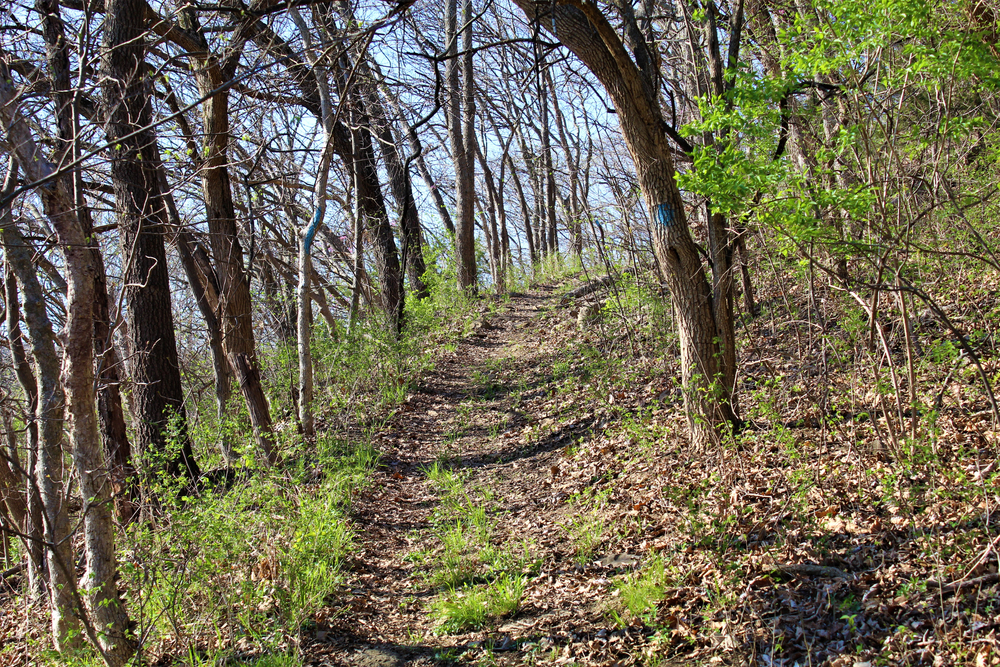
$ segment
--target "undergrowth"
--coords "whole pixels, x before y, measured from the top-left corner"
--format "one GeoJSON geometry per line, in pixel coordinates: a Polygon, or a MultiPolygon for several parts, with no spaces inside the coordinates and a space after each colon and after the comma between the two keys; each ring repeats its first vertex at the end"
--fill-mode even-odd
{"type": "Polygon", "coordinates": [[[225,660],[237,655],[258,655],[280,664],[280,656],[297,650],[300,630],[310,622],[310,617],[334,595],[345,579],[344,564],[355,540],[348,516],[353,496],[367,484],[378,457],[368,441],[345,443],[320,441],[317,469],[323,470],[318,481],[295,479],[294,469],[253,471],[227,490],[208,491],[165,509],[150,521],[133,523],[127,530],[127,550],[121,561],[121,574],[137,626],[136,631],[151,654],[165,649],[170,654],[200,655],[202,660],[225,660]]]}

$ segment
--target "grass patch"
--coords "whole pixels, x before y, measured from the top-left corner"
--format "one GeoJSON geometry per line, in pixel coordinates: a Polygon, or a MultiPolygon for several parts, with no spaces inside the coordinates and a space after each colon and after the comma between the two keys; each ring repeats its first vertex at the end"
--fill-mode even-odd
{"type": "Polygon", "coordinates": [[[603,518],[596,515],[576,516],[562,527],[567,533],[573,545],[573,557],[578,564],[585,565],[594,560],[596,552],[604,537],[606,526],[603,518]]]}
{"type": "Polygon", "coordinates": [[[520,603],[528,578],[539,571],[540,561],[534,557],[529,542],[499,546],[493,543],[494,527],[487,510],[487,503],[493,500],[487,492],[470,493],[460,475],[436,462],[425,473],[441,499],[435,522],[440,548],[432,554],[420,553],[413,555],[413,560],[434,564],[423,573],[427,584],[443,591],[430,605],[430,615],[440,621],[439,631],[447,633],[479,629],[489,622],[515,613],[520,603]]]}
{"type": "Polygon", "coordinates": [[[647,625],[653,625],[656,617],[659,602],[663,600],[669,581],[664,561],[659,553],[650,557],[646,565],[638,572],[630,575],[616,586],[618,593],[618,604],[616,609],[612,610],[612,615],[620,626],[626,627],[632,619],[638,620],[647,625]]]}
{"type": "Polygon", "coordinates": [[[431,609],[432,616],[440,620],[439,629],[443,632],[451,633],[478,629],[484,626],[488,620],[497,619],[512,615],[518,608],[524,592],[525,576],[506,572],[486,585],[473,586],[467,585],[460,588],[452,588],[433,603],[431,609]]]}
{"type": "Polygon", "coordinates": [[[129,552],[122,555],[120,571],[138,634],[146,638],[147,655],[155,655],[160,641],[171,647],[169,652],[202,656],[218,654],[224,657],[238,644],[242,652],[261,656],[262,664],[279,664],[290,648],[295,653],[303,624],[335,594],[344,581],[343,564],[353,548],[354,535],[347,517],[354,493],[369,482],[377,456],[368,444],[356,444],[350,448],[330,447],[339,454],[324,456],[319,462],[325,474],[321,482],[301,486],[289,485],[286,472],[257,470],[254,476],[226,491],[189,498],[183,506],[169,508],[154,522],[138,522],[129,527],[129,552]]]}

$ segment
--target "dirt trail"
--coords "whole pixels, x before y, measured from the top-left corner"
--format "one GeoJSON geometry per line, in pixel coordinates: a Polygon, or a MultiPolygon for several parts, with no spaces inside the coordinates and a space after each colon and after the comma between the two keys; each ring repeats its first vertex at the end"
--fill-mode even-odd
{"type": "MultiPolygon", "coordinates": [[[[592,596],[576,595],[564,605],[555,602],[551,590],[571,586],[585,569],[568,559],[559,544],[567,538],[560,499],[545,482],[575,434],[591,427],[587,422],[571,423],[539,440],[520,437],[524,429],[547,419],[547,414],[532,414],[530,399],[546,393],[550,362],[538,346],[553,336],[553,317],[545,314],[558,304],[552,289],[541,287],[529,294],[515,293],[499,314],[484,318],[474,333],[458,342],[452,353],[445,353],[395,416],[377,444],[384,458],[371,490],[356,502],[352,520],[361,545],[352,564],[350,591],[325,612],[306,653],[311,664],[382,666],[409,664],[439,664],[456,660],[475,664],[487,654],[493,662],[518,663],[530,656],[557,654],[559,645],[601,635],[598,648],[604,648],[610,630],[600,630],[601,611],[588,602],[592,596]],[[436,631],[437,622],[429,613],[430,603],[440,590],[427,585],[420,573],[427,568],[407,556],[420,549],[436,548],[431,516],[439,502],[424,471],[436,461],[463,473],[466,486],[491,489],[501,510],[493,512],[498,541],[532,537],[543,572],[529,584],[518,613],[473,633],[449,634],[436,631]]],[[[560,313],[562,332],[570,329],[569,313],[560,313]]]]}

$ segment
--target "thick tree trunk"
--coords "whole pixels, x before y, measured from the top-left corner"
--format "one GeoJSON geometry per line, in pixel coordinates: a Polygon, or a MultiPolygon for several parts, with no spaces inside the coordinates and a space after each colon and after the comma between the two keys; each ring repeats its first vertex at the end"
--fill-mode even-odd
{"type": "Polygon", "coordinates": [[[578,0],[571,0],[564,5],[515,0],[528,17],[550,31],[586,65],[604,85],[616,109],[625,143],[633,159],[650,216],[655,222],[653,230],[654,247],[677,307],[681,351],[682,381],[685,392],[685,402],[692,443],[702,445],[718,440],[720,426],[737,421],[720,383],[724,374],[720,365],[719,330],[710,287],[687,223],[682,199],[676,183],[671,150],[657,100],[624,47],[616,32],[595,4],[578,0]]]}
{"type": "Polygon", "coordinates": [[[103,82],[109,142],[114,146],[111,156],[111,177],[115,192],[117,215],[122,242],[125,313],[133,387],[133,405],[137,413],[134,425],[140,450],[172,476],[198,477],[199,469],[194,459],[188,434],[171,306],[170,288],[161,218],[163,204],[156,167],[159,161],[152,132],[146,128],[152,119],[149,94],[143,74],[144,62],[143,28],[132,19],[145,10],[141,0],[121,0],[107,6],[103,82]]]}
{"type": "MultiPolygon", "coordinates": [[[[220,310],[222,318],[223,345],[245,401],[256,441],[265,461],[272,464],[277,461],[270,410],[259,376],[252,316],[252,302],[247,274],[244,267],[242,247],[239,238],[228,167],[229,115],[227,92],[220,92],[203,104],[203,118],[206,134],[206,157],[202,166],[202,187],[216,273],[220,283],[220,310]]],[[[198,77],[200,90],[204,95],[222,85],[223,81],[203,75],[198,77]]]]}

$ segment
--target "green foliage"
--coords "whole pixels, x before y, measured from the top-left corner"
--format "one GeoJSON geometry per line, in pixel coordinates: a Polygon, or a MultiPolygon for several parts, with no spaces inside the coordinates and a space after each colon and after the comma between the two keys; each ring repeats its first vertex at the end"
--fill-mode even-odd
{"type": "MultiPolygon", "coordinates": [[[[167,640],[199,652],[229,647],[242,637],[263,654],[297,636],[299,626],[335,592],[342,581],[341,567],[354,539],[345,513],[357,488],[367,484],[376,457],[368,444],[359,443],[340,453],[321,458],[324,480],[313,486],[290,487],[283,473],[258,471],[227,491],[209,492],[178,506],[155,522],[138,522],[129,526],[129,551],[122,556],[120,571],[130,597],[129,604],[147,641],[167,640]]],[[[283,658],[276,654],[266,658],[280,664],[283,658]]]]}
{"type": "Polygon", "coordinates": [[[601,544],[605,534],[606,528],[604,520],[596,513],[589,516],[576,516],[563,526],[573,544],[574,550],[574,560],[581,565],[585,565],[594,560],[597,547],[601,544]]]}
{"type": "Polygon", "coordinates": [[[366,320],[357,324],[354,331],[338,339],[323,335],[313,336],[313,350],[315,365],[316,401],[321,413],[325,410],[352,415],[364,423],[387,408],[401,403],[421,374],[431,367],[430,357],[417,329],[408,329],[406,334],[397,339],[391,331],[377,322],[366,320]]]}
{"type": "Polygon", "coordinates": [[[458,632],[482,627],[487,621],[515,613],[522,597],[527,576],[537,572],[541,562],[533,557],[529,543],[496,545],[493,540],[494,530],[485,505],[491,494],[481,491],[471,495],[460,476],[438,462],[425,471],[442,502],[434,520],[441,548],[432,553],[411,554],[411,559],[434,565],[425,575],[427,582],[445,591],[431,604],[430,614],[441,621],[440,630],[444,632],[458,632]]]}
{"type": "Polygon", "coordinates": [[[523,576],[504,572],[485,586],[464,586],[458,589],[452,588],[444,595],[436,600],[432,606],[432,615],[441,620],[440,630],[444,632],[457,632],[481,628],[490,619],[502,618],[516,612],[524,592],[525,580],[523,576]]]}
{"type": "MultiPolygon", "coordinates": [[[[657,611],[657,605],[664,597],[665,592],[670,580],[663,557],[659,554],[654,554],[649,557],[648,561],[640,571],[627,577],[625,581],[619,583],[616,587],[619,592],[620,610],[628,612],[631,616],[647,625],[653,625],[657,611]]],[[[623,626],[626,620],[619,615],[618,618],[623,626]]]]}
{"type": "MultiPolygon", "coordinates": [[[[817,246],[836,258],[862,258],[874,264],[906,233],[913,242],[918,223],[952,215],[953,206],[970,206],[979,202],[975,190],[985,190],[994,179],[973,182],[965,159],[954,159],[971,146],[993,147],[997,143],[982,118],[982,95],[968,91],[995,91],[1000,68],[985,39],[970,28],[968,15],[955,3],[918,0],[822,0],[805,12],[779,12],[779,77],[764,75],[759,68],[743,68],[726,73],[733,86],[724,96],[699,99],[700,118],[681,129],[685,137],[711,133],[715,141],[694,147],[692,168],[679,176],[680,187],[708,198],[714,210],[745,227],[756,222],[779,233],[775,247],[787,255],[813,255],[817,246]],[[809,155],[794,165],[787,149],[778,157],[778,144],[788,136],[790,121],[812,133],[797,149],[809,155]],[[952,193],[941,193],[941,208],[918,212],[929,203],[924,179],[951,179],[952,193]]],[[[965,230],[945,243],[967,236],[965,230]]]]}

